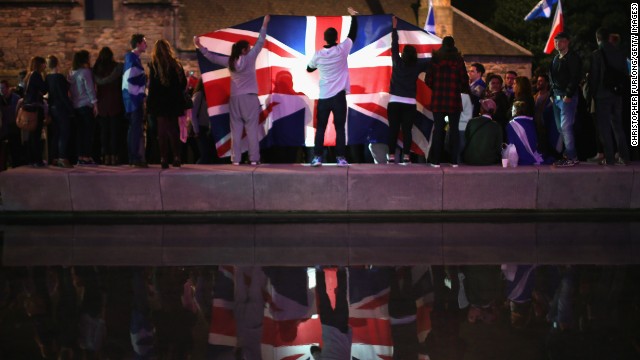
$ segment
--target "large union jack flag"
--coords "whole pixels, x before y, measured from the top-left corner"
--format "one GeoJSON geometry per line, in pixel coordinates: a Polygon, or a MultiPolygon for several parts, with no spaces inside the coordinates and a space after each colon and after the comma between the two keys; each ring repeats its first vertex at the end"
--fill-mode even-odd
{"type": "MultiPolygon", "coordinates": [[[[324,45],[323,34],[325,29],[332,27],[338,30],[341,41],[346,38],[351,22],[350,16],[321,17],[311,16],[287,16],[273,15],[269,23],[266,44],[258,57],[256,68],[259,90],[259,98],[263,108],[260,120],[263,130],[261,147],[280,146],[313,146],[315,131],[314,123],[318,92],[318,72],[306,73],[306,67],[313,54],[324,45]]],[[[371,142],[386,142],[388,135],[387,106],[392,65],[391,54],[391,15],[358,16],[358,32],[348,60],[350,72],[351,90],[347,98],[349,108],[347,124],[347,144],[365,144],[371,142]]],[[[218,156],[226,157],[231,155],[231,144],[228,107],[230,81],[228,69],[211,63],[198,53],[201,72],[204,81],[210,119],[218,156]]],[[[244,38],[253,44],[257,39],[263,19],[259,18],[239,25],[201,35],[201,43],[210,51],[223,55],[229,55],[233,43],[244,38]]],[[[430,91],[422,81],[418,81],[418,117],[412,132],[413,138],[412,151],[422,155],[428,152],[429,139],[432,127],[432,115],[430,111],[430,91]]],[[[400,49],[409,44],[415,46],[421,58],[431,57],[431,52],[440,47],[441,39],[409,23],[398,19],[398,29],[400,49]]],[[[325,138],[325,146],[335,145],[334,128],[329,124],[325,138]]]]}

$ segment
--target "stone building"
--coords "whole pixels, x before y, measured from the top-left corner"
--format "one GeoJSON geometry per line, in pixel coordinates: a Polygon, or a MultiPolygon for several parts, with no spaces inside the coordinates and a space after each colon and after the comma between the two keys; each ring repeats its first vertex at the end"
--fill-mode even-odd
{"type": "MultiPolygon", "coordinates": [[[[44,56],[51,54],[60,57],[63,69],[69,69],[74,52],[83,49],[89,50],[94,61],[102,46],[109,46],[119,60],[125,52],[130,50],[129,40],[132,33],[142,33],[146,35],[150,48],[158,38],[164,38],[174,45],[187,70],[197,70],[192,40],[193,34],[201,34],[247,21],[269,14],[292,15],[346,15],[346,5],[354,6],[362,15],[392,13],[406,21],[422,26],[426,16],[428,0],[353,0],[348,3],[338,0],[276,0],[270,1],[256,0],[65,0],[0,0],[0,34],[5,35],[0,38],[0,78],[6,78],[15,84],[18,72],[27,68],[30,58],[35,55],[44,56]]],[[[531,53],[451,6],[450,0],[434,0],[437,34],[441,36],[453,35],[468,63],[478,61],[486,64],[487,70],[503,74],[509,68],[528,76],[531,72],[531,53]]],[[[144,64],[149,61],[149,51],[141,57],[144,64]]]]}

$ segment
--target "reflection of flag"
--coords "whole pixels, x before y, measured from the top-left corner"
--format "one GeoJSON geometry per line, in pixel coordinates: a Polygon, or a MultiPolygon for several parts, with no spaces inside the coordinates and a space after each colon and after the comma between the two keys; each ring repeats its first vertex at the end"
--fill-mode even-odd
{"type": "Polygon", "coordinates": [[[554,37],[559,33],[563,31],[564,25],[562,9],[560,0],[558,0],[558,3],[555,14],[549,37],[545,46],[544,51],[547,54],[551,54],[554,49],[554,37]]]}
{"type": "MultiPolygon", "coordinates": [[[[321,324],[317,314],[315,288],[315,270],[295,267],[264,267],[264,272],[268,279],[264,292],[266,307],[263,320],[262,347],[262,358],[266,360],[310,360],[310,345],[323,346],[321,324]]],[[[393,355],[393,346],[388,309],[391,269],[387,267],[362,268],[350,267],[348,271],[349,324],[353,335],[351,352],[352,360],[378,359],[391,360],[393,355]]],[[[233,347],[237,344],[235,319],[233,315],[234,273],[238,272],[232,267],[221,267],[220,276],[216,277],[214,289],[213,314],[209,337],[210,350],[215,356],[227,355],[233,353],[233,347]]],[[[418,334],[423,341],[430,327],[429,316],[433,293],[433,288],[428,267],[414,267],[412,270],[414,282],[413,288],[417,303],[418,334]]],[[[327,290],[331,302],[335,305],[336,269],[325,269],[327,290]]]]}
{"type": "MultiPolygon", "coordinates": [[[[327,27],[337,28],[341,39],[345,39],[351,22],[351,17],[280,16],[275,14],[270,20],[267,33],[267,42],[256,63],[260,102],[264,105],[261,120],[264,130],[261,146],[313,146],[315,110],[318,94],[318,72],[306,73],[306,65],[315,52],[324,45],[323,32],[327,27]]],[[[347,124],[347,144],[364,144],[370,141],[387,142],[388,126],[386,109],[391,71],[390,47],[391,43],[391,15],[358,16],[358,33],[349,58],[351,93],[347,98],[350,109],[347,124]]],[[[228,105],[230,79],[228,70],[210,63],[198,54],[207,97],[208,109],[218,155],[222,157],[230,155],[230,143],[228,105]]],[[[209,51],[228,55],[234,42],[245,38],[251,43],[255,43],[263,19],[256,19],[245,23],[206,34],[201,37],[201,42],[209,51]]],[[[440,47],[440,39],[402,20],[398,20],[398,31],[401,48],[408,43],[416,47],[419,57],[430,57],[432,51],[440,47]]],[[[418,96],[419,123],[431,118],[429,96],[418,96]]],[[[422,139],[428,139],[430,135],[414,136],[419,154],[427,149],[422,139]]],[[[327,126],[329,134],[325,138],[325,145],[336,144],[332,126],[327,126]]],[[[422,81],[418,92],[429,93],[422,81]]],[[[430,124],[417,130],[431,129],[430,124]]]]}
{"type": "Polygon", "coordinates": [[[390,277],[390,269],[386,267],[375,267],[371,269],[353,267],[349,269],[349,306],[350,324],[353,334],[352,358],[357,359],[391,359],[393,354],[393,343],[391,337],[391,331],[388,312],[390,277]]]}
{"type": "Polygon", "coordinates": [[[232,353],[237,343],[235,318],[233,314],[234,302],[234,271],[233,267],[226,266],[220,267],[216,277],[213,290],[213,297],[211,323],[208,342],[212,355],[221,357],[232,353]]]}
{"type": "Polygon", "coordinates": [[[429,7],[427,17],[425,23],[424,30],[428,33],[436,36],[435,21],[433,8],[432,1],[429,1],[429,7]]]}
{"type": "Polygon", "coordinates": [[[553,5],[558,1],[556,0],[542,0],[525,16],[524,20],[527,21],[537,18],[549,18],[551,13],[551,9],[553,5]]]}

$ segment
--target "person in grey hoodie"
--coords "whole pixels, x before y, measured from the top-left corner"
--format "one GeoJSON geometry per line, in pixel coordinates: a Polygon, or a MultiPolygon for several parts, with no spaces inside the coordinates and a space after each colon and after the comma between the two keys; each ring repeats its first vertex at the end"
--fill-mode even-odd
{"type": "Polygon", "coordinates": [[[242,153],[241,140],[244,128],[248,140],[249,154],[249,160],[252,165],[258,165],[260,160],[259,135],[259,116],[262,109],[258,96],[258,87],[256,75],[256,60],[265,43],[267,27],[270,16],[266,14],[257,41],[252,48],[247,40],[240,40],[233,44],[230,56],[224,56],[213,53],[201,44],[199,37],[194,37],[194,45],[203,55],[207,59],[215,64],[229,68],[231,81],[229,105],[231,135],[232,143],[232,161],[233,165],[239,165],[242,153]]]}
{"type": "Polygon", "coordinates": [[[98,113],[96,91],[93,76],[90,66],[90,57],[89,52],[85,50],[81,50],[74,54],[70,79],[71,84],[70,89],[71,97],[74,109],[77,133],[76,133],[78,165],[96,165],[91,156],[93,144],[95,125],[95,118],[98,113]]]}

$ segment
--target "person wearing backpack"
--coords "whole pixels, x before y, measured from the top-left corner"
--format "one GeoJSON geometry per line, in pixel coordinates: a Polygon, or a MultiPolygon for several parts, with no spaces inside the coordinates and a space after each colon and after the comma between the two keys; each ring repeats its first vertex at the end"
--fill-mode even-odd
{"type": "Polygon", "coordinates": [[[602,27],[596,31],[596,38],[599,48],[592,53],[588,85],[586,92],[588,101],[594,99],[596,116],[599,134],[604,147],[605,158],[600,161],[600,165],[626,165],[629,160],[629,151],[622,123],[622,97],[625,87],[625,83],[628,79],[628,73],[625,58],[621,51],[608,41],[609,35],[609,29],[602,27]],[[615,160],[615,155],[613,136],[619,152],[618,160],[615,160]]]}

